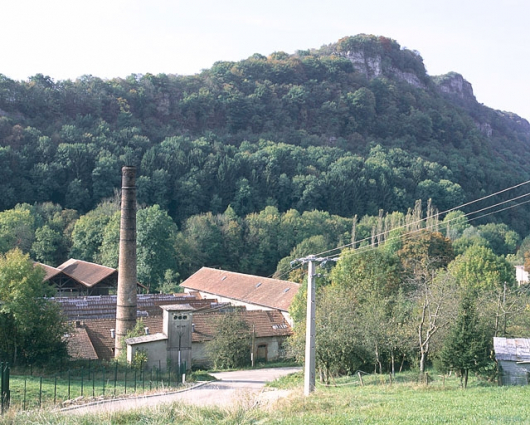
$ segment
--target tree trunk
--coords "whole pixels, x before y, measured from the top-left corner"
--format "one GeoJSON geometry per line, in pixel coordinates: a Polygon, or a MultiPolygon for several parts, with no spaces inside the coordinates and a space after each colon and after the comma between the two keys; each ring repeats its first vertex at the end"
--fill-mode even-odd
{"type": "Polygon", "coordinates": [[[468,375],[469,369],[465,369],[464,376],[464,389],[467,388],[468,379],[468,375]]]}
{"type": "Polygon", "coordinates": [[[420,374],[423,374],[425,371],[426,353],[425,351],[422,351],[420,357],[419,367],[420,369],[420,374]]]}
{"type": "Polygon", "coordinates": [[[405,359],[406,355],[404,353],[402,359],[400,366],[399,372],[401,373],[403,369],[405,359]]]}

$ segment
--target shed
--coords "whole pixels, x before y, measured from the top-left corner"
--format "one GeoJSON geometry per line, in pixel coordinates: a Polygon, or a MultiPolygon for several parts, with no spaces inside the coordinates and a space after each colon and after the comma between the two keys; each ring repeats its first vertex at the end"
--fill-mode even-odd
{"type": "Polygon", "coordinates": [[[520,338],[508,338],[494,337],[494,345],[495,357],[498,365],[499,377],[499,385],[527,385],[529,382],[530,368],[530,339],[520,338]]]}

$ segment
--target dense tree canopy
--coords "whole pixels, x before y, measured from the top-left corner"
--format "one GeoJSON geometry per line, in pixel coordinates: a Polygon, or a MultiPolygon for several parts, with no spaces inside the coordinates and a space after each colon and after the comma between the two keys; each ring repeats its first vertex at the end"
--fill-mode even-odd
{"type": "MultiPolygon", "coordinates": [[[[217,215],[231,205],[239,216],[262,210],[270,204],[284,212],[293,207],[301,212],[316,209],[347,217],[378,214],[378,210],[406,212],[416,199],[431,199],[440,210],[452,208],[468,200],[527,179],[530,159],[528,125],[513,115],[499,113],[469,99],[453,96],[437,89],[455,76],[435,79],[427,75],[420,55],[387,38],[359,35],[316,49],[289,54],[276,52],[268,57],[257,54],[238,62],[219,62],[195,76],[145,74],[107,80],[85,75],[74,81],[56,81],[39,73],[25,81],[14,81],[0,74],[0,210],[11,209],[18,203],[53,202],[86,214],[120,187],[119,168],[125,164],[138,166],[138,197],[140,204],[160,205],[179,225],[192,215],[210,212],[217,215]],[[354,51],[381,63],[381,75],[371,75],[351,60],[354,51]]],[[[523,208],[502,213],[503,221],[519,232],[530,223],[528,212],[523,208]]]]}
{"type": "Polygon", "coordinates": [[[66,344],[63,337],[68,329],[62,317],[59,306],[44,298],[47,293],[52,293],[43,283],[44,271],[41,267],[35,267],[27,255],[16,249],[0,256],[0,358],[15,364],[22,364],[39,362],[44,363],[53,359],[57,360],[67,357],[66,344]]]}

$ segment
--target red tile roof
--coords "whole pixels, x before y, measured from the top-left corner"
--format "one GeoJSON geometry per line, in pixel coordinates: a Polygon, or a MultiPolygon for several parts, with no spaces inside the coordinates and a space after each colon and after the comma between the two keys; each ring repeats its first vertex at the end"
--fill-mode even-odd
{"type": "MultiPolygon", "coordinates": [[[[115,342],[111,335],[111,329],[115,329],[116,323],[116,318],[112,319],[107,319],[87,320],[83,322],[82,326],[84,326],[96,352],[99,359],[109,360],[114,357],[114,348],[115,342]]],[[[144,325],[150,329],[150,333],[162,332],[162,316],[158,316],[154,317],[148,317],[142,318],[144,325]]]]}
{"type": "Polygon", "coordinates": [[[180,285],[183,287],[189,289],[203,292],[217,296],[228,298],[247,303],[284,311],[288,311],[290,305],[300,286],[299,284],[292,282],[238,273],[203,267],[180,285]]]}
{"type": "Polygon", "coordinates": [[[67,346],[68,353],[71,357],[75,358],[84,359],[98,359],[98,356],[91,341],[86,329],[82,327],[75,327],[69,334],[67,338],[68,343],[67,346]]]}
{"type": "Polygon", "coordinates": [[[58,274],[62,273],[62,270],[41,263],[35,262],[34,265],[42,267],[44,269],[45,273],[44,281],[46,281],[58,275],[58,274]]]}
{"type": "MultiPolygon", "coordinates": [[[[243,311],[235,314],[240,314],[247,324],[250,332],[254,327],[255,336],[258,338],[276,336],[288,336],[292,334],[291,328],[280,311],[276,310],[269,311],[255,310],[243,311]]],[[[216,324],[223,313],[215,312],[209,312],[207,313],[196,313],[192,315],[192,319],[194,327],[194,331],[192,337],[192,342],[199,342],[211,340],[215,336],[216,330],[216,324]]]]}
{"type": "MultiPolygon", "coordinates": [[[[239,312],[252,330],[253,325],[256,338],[276,336],[284,337],[292,334],[291,328],[283,316],[280,311],[268,311],[254,310],[239,312]]],[[[113,358],[114,340],[111,335],[111,329],[115,329],[116,319],[100,319],[96,320],[87,320],[80,323],[80,326],[84,328],[99,359],[104,359],[109,360],[113,358]]],[[[215,334],[216,322],[222,313],[218,312],[207,312],[205,313],[193,313],[192,317],[192,321],[194,328],[192,335],[192,342],[204,342],[212,339],[215,334]]],[[[163,332],[163,321],[162,316],[142,317],[144,325],[149,328],[149,333],[152,335],[163,332]]],[[[86,352],[85,345],[77,348],[77,344],[87,344],[79,338],[73,338],[69,343],[69,349],[73,352],[86,352]]]]}
{"type": "Polygon", "coordinates": [[[73,278],[88,287],[92,287],[113,274],[117,274],[117,270],[112,268],[80,260],[71,259],[57,267],[59,269],[69,276],[73,278]]]}

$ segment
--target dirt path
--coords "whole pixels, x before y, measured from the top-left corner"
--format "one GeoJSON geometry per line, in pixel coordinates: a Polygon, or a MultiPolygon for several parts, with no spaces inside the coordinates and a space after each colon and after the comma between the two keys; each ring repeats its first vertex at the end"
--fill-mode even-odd
{"type": "Polygon", "coordinates": [[[178,401],[197,405],[208,406],[216,405],[223,406],[228,406],[239,402],[251,404],[257,402],[264,403],[274,401],[287,395],[289,391],[277,390],[263,391],[266,382],[272,381],[276,378],[302,370],[298,367],[290,367],[286,368],[275,368],[216,373],[212,374],[219,380],[198,385],[190,389],[169,394],[145,396],[120,400],[108,401],[63,410],[70,414],[83,414],[92,412],[113,411],[150,407],[178,401]]]}

